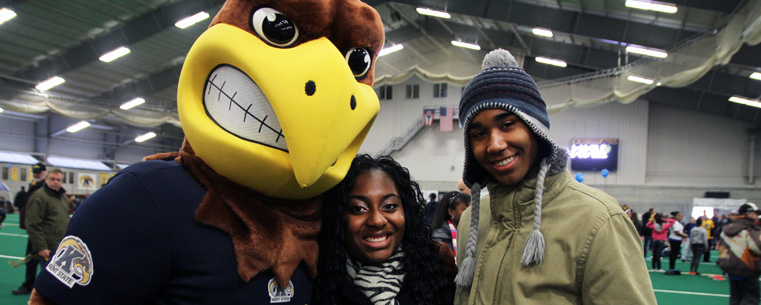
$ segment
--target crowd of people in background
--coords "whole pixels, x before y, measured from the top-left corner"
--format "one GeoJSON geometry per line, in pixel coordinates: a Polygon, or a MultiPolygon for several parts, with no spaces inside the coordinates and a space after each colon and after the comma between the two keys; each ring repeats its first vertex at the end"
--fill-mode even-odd
{"type": "Polygon", "coordinates": [[[705,214],[696,218],[691,216],[688,221],[680,211],[664,212],[657,212],[653,207],[643,213],[641,220],[637,213],[626,206],[621,207],[629,214],[632,222],[643,241],[644,259],[651,259],[651,265],[652,269],[669,275],[682,273],[674,266],[677,260],[692,262],[688,274],[701,275],[698,271],[699,261],[710,262],[710,251],[717,249],[716,239],[722,232],[723,227],[731,222],[738,214],[733,212],[728,215],[714,215],[710,217],[705,214]],[[669,270],[663,270],[661,260],[665,256],[669,256],[669,270]]]}

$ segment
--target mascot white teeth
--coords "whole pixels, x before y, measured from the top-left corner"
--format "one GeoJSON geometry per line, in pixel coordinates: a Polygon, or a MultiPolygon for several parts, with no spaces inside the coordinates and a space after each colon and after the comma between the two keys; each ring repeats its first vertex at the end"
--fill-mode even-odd
{"type": "Polygon", "coordinates": [[[379,102],[371,86],[374,79],[374,64],[384,40],[383,26],[376,11],[358,0],[228,0],[203,34],[198,38],[186,57],[178,87],[178,109],[186,139],[180,151],[155,155],[120,172],[113,180],[83,203],[72,219],[64,239],[36,281],[30,304],[143,304],[150,303],[193,304],[308,304],[311,296],[311,280],[316,274],[320,203],[319,195],[342,180],[379,111],[379,102]]]}

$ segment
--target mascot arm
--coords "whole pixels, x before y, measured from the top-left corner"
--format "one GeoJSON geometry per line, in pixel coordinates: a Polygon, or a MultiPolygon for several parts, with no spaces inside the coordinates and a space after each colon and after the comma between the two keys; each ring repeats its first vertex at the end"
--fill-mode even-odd
{"type": "Polygon", "coordinates": [[[35,283],[35,293],[31,299],[34,304],[99,304],[122,303],[138,304],[148,302],[169,277],[169,242],[153,200],[153,195],[145,184],[150,182],[138,177],[128,169],[116,175],[109,184],[92,194],[80,207],[72,218],[64,238],[46,269],[41,271],[35,283]]]}

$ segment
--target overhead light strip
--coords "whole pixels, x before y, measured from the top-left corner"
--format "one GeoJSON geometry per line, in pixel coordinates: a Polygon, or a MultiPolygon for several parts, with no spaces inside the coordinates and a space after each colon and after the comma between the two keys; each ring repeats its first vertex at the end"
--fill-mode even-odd
{"type": "Polygon", "coordinates": [[[386,48],[384,48],[379,52],[378,57],[379,57],[390,54],[391,53],[396,52],[403,49],[403,45],[401,44],[397,44],[386,48]]]}
{"type": "Polygon", "coordinates": [[[451,41],[451,43],[452,45],[464,48],[475,50],[480,50],[481,48],[478,44],[474,44],[460,41],[451,41]]]}
{"type": "Polygon", "coordinates": [[[86,128],[90,126],[90,123],[86,121],[81,121],[77,123],[68,127],[66,130],[66,131],[70,133],[74,133],[86,128]]]}
{"type": "Polygon", "coordinates": [[[35,86],[36,89],[43,91],[45,91],[62,84],[66,81],[62,78],[57,76],[55,76],[42,82],[35,86]]]}
{"type": "Polygon", "coordinates": [[[551,30],[542,28],[533,28],[532,31],[533,34],[537,36],[548,37],[550,38],[554,36],[553,32],[551,30]]]}
{"type": "Polygon", "coordinates": [[[649,56],[659,58],[664,58],[668,57],[668,53],[662,50],[652,48],[648,48],[636,46],[627,46],[626,48],[626,52],[631,53],[649,56]]]}
{"type": "Polygon", "coordinates": [[[99,57],[99,61],[100,60],[107,63],[126,55],[130,53],[131,52],[129,48],[122,46],[106,53],[99,57]]]}
{"type": "Polygon", "coordinates": [[[671,3],[655,1],[637,0],[628,0],[624,3],[626,7],[644,10],[648,10],[655,11],[672,14],[676,13],[678,11],[678,7],[675,4],[671,3]]]}
{"type": "Polygon", "coordinates": [[[7,21],[17,16],[17,14],[13,11],[7,8],[3,8],[1,9],[0,10],[0,24],[2,24],[7,21]]]}
{"type": "Polygon", "coordinates": [[[755,72],[750,75],[751,80],[752,79],[759,80],[761,80],[761,72],[755,72]]]}
{"type": "Polygon", "coordinates": [[[738,96],[733,96],[729,98],[729,101],[741,104],[758,108],[761,108],[761,101],[757,100],[753,100],[745,98],[738,96]]]}
{"type": "Polygon", "coordinates": [[[634,82],[645,84],[649,85],[654,83],[654,81],[655,80],[633,75],[631,75],[627,77],[627,80],[634,82]]]}
{"type": "Polygon", "coordinates": [[[142,98],[138,97],[124,103],[119,107],[124,110],[128,110],[144,103],[145,103],[145,100],[142,98]]]}
{"type": "Polygon", "coordinates": [[[157,135],[153,132],[147,132],[147,133],[140,135],[139,136],[135,138],[135,142],[143,142],[156,136],[157,135]]]}
{"type": "Polygon", "coordinates": [[[179,28],[184,29],[193,25],[208,18],[209,18],[209,14],[203,11],[200,12],[196,14],[182,19],[175,23],[175,26],[179,28]]]}
{"type": "Polygon", "coordinates": [[[448,19],[452,18],[450,14],[446,12],[434,10],[428,8],[418,7],[416,10],[419,14],[424,15],[436,17],[441,18],[448,19]]]}
{"type": "Polygon", "coordinates": [[[566,67],[567,65],[566,61],[539,56],[535,58],[536,61],[540,63],[547,64],[560,67],[566,67]]]}

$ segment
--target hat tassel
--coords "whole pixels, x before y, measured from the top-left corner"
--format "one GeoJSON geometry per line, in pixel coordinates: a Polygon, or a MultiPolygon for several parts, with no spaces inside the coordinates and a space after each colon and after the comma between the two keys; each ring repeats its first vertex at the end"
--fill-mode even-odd
{"type": "Polygon", "coordinates": [[[542,202],[544,183],[545,178],[550,166],[547,158],[542,160],[540,169],[537,178],[537,184],[535,193],[534,218],[534,223],[532,232],[529,235],[525,243],[520,263],[525,266],[533,264],[541,264],[543,260],[545,248],[545,243],[543,235],[540,231],[542,202]]]}
{"type": "Polygon", "coordinates": [[[480,205],[480,194],[481,186],[477,183],[475,183],[471,188],[471,220],[465,252],[466,256],[454,281],[458,289],[460,290],[471,287],[474,277],[476,266],[476,262],[474,255],[476,248],[476,243],[478,235],[478,229],[480,205]]]}

